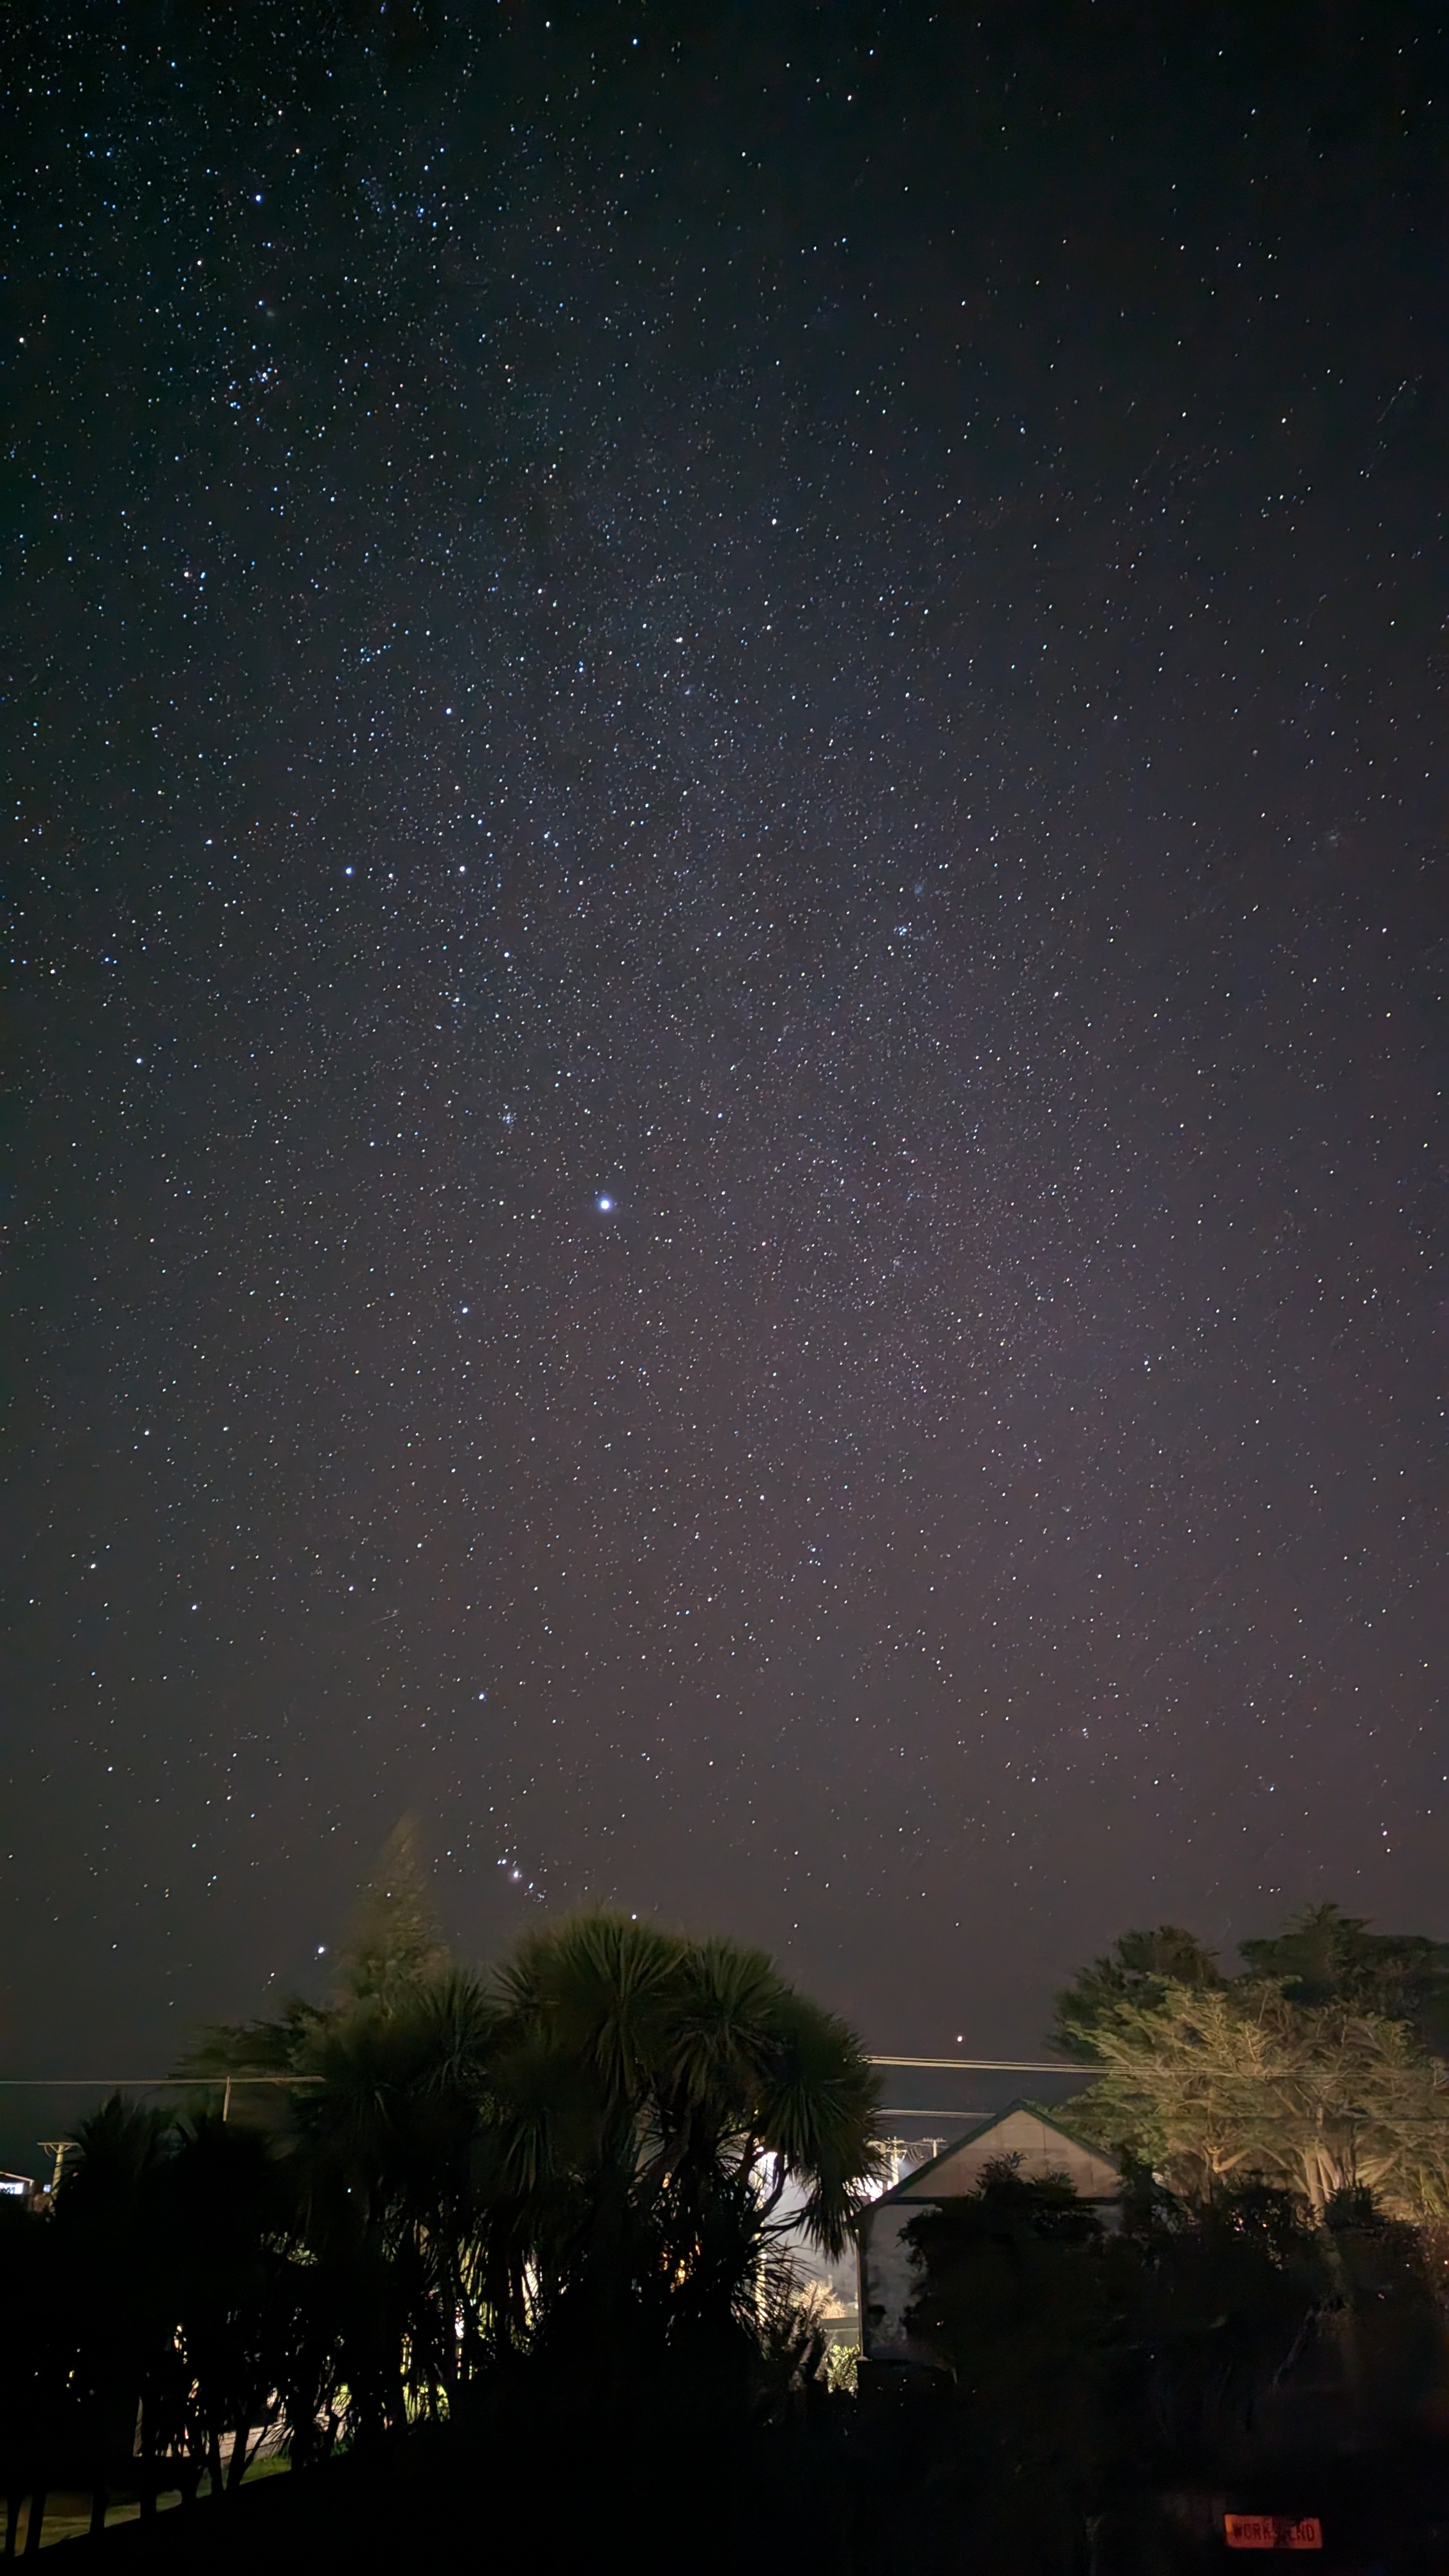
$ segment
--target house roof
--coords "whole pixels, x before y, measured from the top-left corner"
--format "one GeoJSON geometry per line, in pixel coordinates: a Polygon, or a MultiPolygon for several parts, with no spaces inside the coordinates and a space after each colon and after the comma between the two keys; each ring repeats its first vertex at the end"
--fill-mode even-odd
{"type": "Polygon", "coordinates": [[[875,2210],[888,2203],[958,2197],[977,2188],[983,2166],[996,2154],[1021,2154],[1029,2169],[1034,2163],[1040,2172],[1050,2169],[1064,2171],[1084,2199],[1115,2199],[1122,2183],[1120,2166],[1099,2148],[1074,2134],[1030,2102],[1020,2099],[982,2120],[866,2207],[875,2210]],[[1056,2158],[1053,2151],[1057,2140],[1068,2152],[1056,2158]]]}

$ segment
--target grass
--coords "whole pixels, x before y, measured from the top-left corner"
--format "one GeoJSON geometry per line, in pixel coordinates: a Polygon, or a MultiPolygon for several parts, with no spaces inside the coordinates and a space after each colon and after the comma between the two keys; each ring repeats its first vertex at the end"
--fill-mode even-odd
{"type": "MultiPolygon", "coordinates": [[[[89,2492],[59,2490],[48,2496],[39,2544],[42,2549],[89,2534],[91,2523],[91,2498],[89,2492]]],[[[248,2486],[287,2473],[290,2465],[285,2456],[273,2453],[254,2461],[244,2473],[243,2484],[248,2486]]],[[[134,2498],[109,2505],[104,2519],[107,2530],[140,2520],[140,2503],[134,2498]]],[[[17,2558],[29,2542],[30,2498],[21,2506],[16,2541],[17,2558]]],[[[159,2492],[156,2509],[162,2514],[182,2504],[181,2491],[173,2489],[159,2492]]],[[[210,2478],[203,2474],[198,2493],[200,2499],[210,2495],[210,2478]]]]}

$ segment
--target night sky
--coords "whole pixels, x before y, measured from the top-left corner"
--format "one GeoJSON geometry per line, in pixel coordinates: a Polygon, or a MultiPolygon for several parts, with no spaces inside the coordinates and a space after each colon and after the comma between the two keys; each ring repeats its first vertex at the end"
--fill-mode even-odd
{"type": "Polygon", "coordinates": [[[1449,72],[1438,11],[1396,0],[1334,6],[613,0],[369,6],[33,9],[10,34],[7,370],[9,1441],[0,2056],[5,2072],[160,2072],[194,2020],[321,1985],[350,1900],[400,1815],[419,1815],[449,1932],[480,1957],[543,1909],[592,1897],[761,1940],[881,2048],[1038,2052],[1052,1984],[1129,1922],[1181,1918],[1227,1944],[1313,1897],[1444,1936],[1449,903],[1442,851],[1449,72]]]}

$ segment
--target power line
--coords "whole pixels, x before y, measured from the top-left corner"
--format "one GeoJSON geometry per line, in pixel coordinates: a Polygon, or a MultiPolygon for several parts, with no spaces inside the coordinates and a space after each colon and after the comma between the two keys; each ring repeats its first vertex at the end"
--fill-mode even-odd
{"type": "Polygon", "coordinates": [[[224,2089],[234,2084],[282,2084],[291,2086],[326,2082],[322,2075],[291,2073],[256,2073],[239,2071],[214,2075],[175,2076],[167,2078],[138,2078],[22,2077],[0,2078],[0,2087],[27,2089],[188,2089],[224,2089]]]}
{"type": "Polygon", "coordinates": [[[986,2120],[995,2115],[987,2112],[956,2107],[945,2109],[940,2106],[877,2106],[876,2118],[933,2119],[967,2123],[986,2120]]]}
{"type": "Polygon", "coordinates": [[[1063,2061],[1010,2061],[989,2059],[870,2055],[866,2063],[882,2067],[942,2070],[1022,2072],[1060,2074],[1098,2074],[1100,2068],[1063,2061]]]}

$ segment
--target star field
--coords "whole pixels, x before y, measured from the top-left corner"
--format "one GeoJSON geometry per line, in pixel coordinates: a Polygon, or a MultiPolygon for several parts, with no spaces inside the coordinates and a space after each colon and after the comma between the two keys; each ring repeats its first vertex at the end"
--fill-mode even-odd
{"type": "Polygon", "coordinates": [[[1184,1919],[1225,1940],[1317,1895],[1438,1932],[1445,1792],[1443,1539],[1449,923],[1442,860],[1443,51],[1422,12],[1046,7],[564,7],[51,13],[26,36],[10,225],[11,950],[13,1423],[0,2055],[21,2067],[172,2048],[179,2025],[306,1979],[398,1813],[421,1813],[449,1927],[484,1951],[527,1909],[593,1896],[762,1938],[882,2046],[1037,2050],[1050,1983],[1129,1920],[1184,1919]]]}

